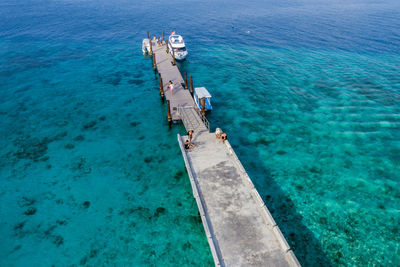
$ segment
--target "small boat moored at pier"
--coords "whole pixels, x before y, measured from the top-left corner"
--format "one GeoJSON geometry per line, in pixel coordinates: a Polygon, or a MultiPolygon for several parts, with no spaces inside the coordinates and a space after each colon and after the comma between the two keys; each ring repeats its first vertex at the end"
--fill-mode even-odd
{"type": "Polygon", "coordinates": [[[181,35],[178,35],[174,32],[169,36],[168,41],[168,47],[171,54],[172,55],[174,54],[176,60],[180,60],[181,61],[185,59],[188,53],[183,39],[181,35]]]}
{"type": "Polygon", "coordinates": [[[150,54],[150,39],[146,38],[144,40],[143,38],[142,45],[142,51],[144,55],[146,54],[150,54]]]}
{"type": "Polygon", "coordinates": [[[202,110],[202,103],[204,103],[206,112],[207,111],[211,111],[212,109],[212,107],[210,99],[212,97],[211,95],[205,87],[197,87],[199,88],[195,88],[194,97],[195,102],[199,109],[202,110]]]}

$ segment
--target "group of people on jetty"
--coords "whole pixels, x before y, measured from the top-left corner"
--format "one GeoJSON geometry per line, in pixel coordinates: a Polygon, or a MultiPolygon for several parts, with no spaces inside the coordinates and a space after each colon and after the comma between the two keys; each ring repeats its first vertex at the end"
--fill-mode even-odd
{"type": "MultiPolygon", "coordinates": [[[[184,143],[185,150],[186,149],[191,149],[197,147],[192,142],[194,132],[195,131],[191,130],[187,132],[188,138],[184,143]]],[[[227,138],[227,134],[223,132],[222,131],[220,128],[216,128],[215,134],[217,139],[219,139],[220,142],[224,143],[227,138]]]]}
{"type": "Polygon", "coordinates": [[[165,40],[164,42],[161,37],[156,38],[154,35],[152,40],[157,42],[158,47],[159,46],[163,46],[161,45],[165,44],[165,40]]]}

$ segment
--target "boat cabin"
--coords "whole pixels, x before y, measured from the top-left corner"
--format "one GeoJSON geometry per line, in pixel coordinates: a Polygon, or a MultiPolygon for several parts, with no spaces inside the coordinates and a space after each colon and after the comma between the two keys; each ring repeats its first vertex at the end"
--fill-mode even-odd
{"type": "Polygon", "coordinates": [[[175,56],[175,59],[181,61],[185,59],[188,53],[186,47],[185,48],[185,43],[181,35],[174,34],[170,36],[169,35],[168,44],[170,53],[175,56]]]}
{"type": "Polygon", "coordinates": [[[169,40],[173,47],[179,46],[180,45],[184,45],[184,42],[182,36],[178,35],[171,35],[169,38],[169,40]]]}
{"type": "Polygon", "coordinates": [[[207,111],[211,111],[212,109],[212,107],[210,99],[212,97],[211,95],[205,87],[197,87],[199,88],[195,88],[194,97],[195,102],[199,109],[202,110],[204,104],[206,112],[207,111]]]}

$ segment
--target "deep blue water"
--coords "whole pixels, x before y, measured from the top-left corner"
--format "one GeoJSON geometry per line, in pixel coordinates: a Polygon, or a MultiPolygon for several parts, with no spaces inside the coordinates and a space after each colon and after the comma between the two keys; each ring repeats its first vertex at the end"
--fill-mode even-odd
{"type": "Polygon", "coordinates": [[[399,232],[400,178],[400,2],[392,0],[378,2],[365,0],[335,1],[210,1],[206,2],[178,1],[5,1],[0,2],[0,236],[0,266],[57,266],[88,265],[145,266],[190,265],[213,266],[212,259],[176,140],[176,133],[185,131],[181,125],[168,129],[164,105],[160,102],[157,90],[158,83],[152,71],[150,61],[141,55],[141,42],[147,31],[156,36],[175,30],[184,36],[190,56],[179,68],[194,76],[195,86],[206,86],[213,96],[213,112],[208,117],[213,127],[220,127],[227,132],[235,150],[301,263],[305,266],[350,265],[362,266],[369,265],[395,266],[400,264],[399,232]]]}

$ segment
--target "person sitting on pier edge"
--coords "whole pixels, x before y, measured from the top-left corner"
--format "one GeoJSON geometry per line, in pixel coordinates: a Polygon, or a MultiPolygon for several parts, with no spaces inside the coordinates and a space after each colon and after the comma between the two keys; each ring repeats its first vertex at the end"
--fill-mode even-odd
{"type": "Polygon", "coordinates": [[[189,142],[190,145],[192,145],[192,140],[194,131],[193,130],[189,130],[187,134],[188,134],[189,142]]]}
{"type": "Polygon", "coordinates": [[[227,134],[225,133],[221,133],[220,141],[221,140],[224,144],[225,140],[227,140],[227,134]]]}
{"type": "Polygon", "coordinates": [[[189,143],[189,140],[186,140],[184,144],[185,149],[190,149],[195,147],[195,145],[189,143]]]}
{"type": "Polygon", "coordinates": [[[174,86],[172,81],[170,80],[168,83],[168,88],[171,92],[172,95],[173,93],[174,86]]]}
{"type": "Polygon", "coordinates": [[[221,137],[222,130],[220,128],[216,128],[215,134],[217,139],[220,139],[221,137]]]}

